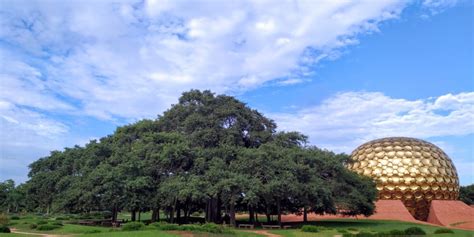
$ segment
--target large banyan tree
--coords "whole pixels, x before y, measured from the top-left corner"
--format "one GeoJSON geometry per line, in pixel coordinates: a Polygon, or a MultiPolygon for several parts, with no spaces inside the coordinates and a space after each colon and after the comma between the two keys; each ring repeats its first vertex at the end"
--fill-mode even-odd
{"type": "Polygon", "coordinates": [[[235,225],[235,215],[237,211],[249,212],[249,222],[257,221],[256,214],[263,213],[269,221],[274,214],[280,223],[282,213],[303,214],[306,221],[307,212],[322,213],[336,213],[339,209],[351,215],[369,215],[373,213],[376,193],[373,182],[343,168],[348,157],[344,154],[338,154],[307,145],[307,137],[297,132],[277,132],[275,122],[231,96],[216,95],[209,91],[192,90],[181,95],[178,104],[174,105],[155,120],[144,120],[118,128],[113,134],[90,142],[83,147],[77,146],[60,151],[54,151],[47,157],[42,158],[30,165],[29,180],[25,185],[30,202],[26,208],[49,212],[77,213],[109,210],[114,221],[117,217],[117,213],[123,210],[131,212],[131,218],[135,221],[139,212],[152,211],[152,221],[158,220],[160,210],[165,212],[170,222],[187,223],[192,213],[202,214],[208,222],[221,223],[225,221],[235,225]]]}

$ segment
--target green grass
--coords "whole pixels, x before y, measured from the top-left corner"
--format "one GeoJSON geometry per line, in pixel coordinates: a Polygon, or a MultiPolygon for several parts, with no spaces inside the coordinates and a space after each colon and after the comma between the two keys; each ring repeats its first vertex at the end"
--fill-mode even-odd
{"type": "Polygon", "coordinates": [[[0,237],[32,237],[32,235],[21,234],[11,233],[0,233],[0,237]]]}
{"type": "Polygon", "coordinates": [[[452,229],[455,234],[433,234],[435,230],[441,228],[441,227],[426,225],[397,221],[368,220],[367,220],[341,219],[337,220],[323,220],[315,222],[310,222],[310,224],[326,228],[328,229],[317,233],[307,233],[303,232],[299,229],[279,230],[272,230],[271,233],[278,234],[287,237],[302,237],[319,236],[323,237],[328,236],[333,236],[340,233],[337,232],[338,229],[344,229],[349,232],[355,233],[359,231],[372,232],[376,232],[389,231],[394,229],[403,230],[407,228],[416,226],[421,228],[430,236],[442,237],[447,236],[467,236],[471,237],[474,236],[474,231],[452,229]],[[358,230],[349,230],[349,228],[354,229],[358,230]]]}

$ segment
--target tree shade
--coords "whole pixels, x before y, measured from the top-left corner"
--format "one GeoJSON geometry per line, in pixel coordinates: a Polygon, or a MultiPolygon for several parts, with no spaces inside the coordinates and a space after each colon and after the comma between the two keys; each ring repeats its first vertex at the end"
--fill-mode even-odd
{"type": "Polygon", "coordinates": [[[160,210],[165,212],[170,222],[187,223],[192,213],[200,212],[204,214],[206,221],[218,223],[225,221],[235,226],[236,211],[248,211],[250,223],[257,221],[256,213],[264,213],[269,221],[274,214],[281,225],[281,214],[293,213],[305,215],[310,212],[323,214],[341,212],[348,215],[370,215],[374,212],[375,186],[372,181],[349,171],[343,166],[348,160],[348,156],[306,145],[307,137],[297,132],[276,132],[276,123],[231,96],[216,95],[209,91],[190,90],[180,97],[179,102],[154,120],[142,120],[132,124],[120,127],[111,135],[90,142],[83,147],[77,146],[60,151],[54,151],[48,156],[35,161],[30,165],[29,180],[16,188],[9,180],[0,184],[0,202],[4,210],[17,211],[22,208],[31,211],[77,213],[108,210],[115,221],[118,211],[126,210],[132,213],[131,220],[136,220],[136,214],[145,211],[152,211],[152,221],[156,221],[160,210]],[[15,195],[10,190],[18,189],[15,195]]]}

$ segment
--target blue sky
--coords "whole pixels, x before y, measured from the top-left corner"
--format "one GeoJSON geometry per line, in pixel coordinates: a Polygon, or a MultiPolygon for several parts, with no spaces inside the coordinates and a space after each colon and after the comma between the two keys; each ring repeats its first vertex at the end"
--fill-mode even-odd
{"type": "Polygon", "coordinates": [[[175,103],[181,92],[194,88],[233,95],[275,120],[281,130],[296,130],[309,135],[311,144],[336,151],[349,153],[363,142],[386,136],[409,136],[428,140],[443,148],[454,161],[463,185],[474,183],[474,90],[473,21],[474,7],[471,1],[439,0],[411,1],[281,1],[279,5],[269,2],[187,1],[130,1],[2,1],[0,13],[0,180],[12,178],[18,182],[27,180],[28,164],[54,150],[58,150],[110,134],[118,126],[144,118],[154,118],[175,103]]]}

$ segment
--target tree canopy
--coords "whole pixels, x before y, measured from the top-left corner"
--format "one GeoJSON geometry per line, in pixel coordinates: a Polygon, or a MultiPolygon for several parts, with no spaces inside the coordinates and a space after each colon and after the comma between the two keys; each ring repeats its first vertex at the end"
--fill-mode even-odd
{"type": "Polygon", "coordinates": [[[113,134],[90,142],[83,147],[79,146],[51,152],[49,156],[41,158],[30,165],[29,180],[18,188],[10,180],[0,184],[0,203],[2,208],[8,211],[17,211],[21,208],[49,213],[54,212],[78,213],[109,210],[112,214],[112,218],[116,220],[118,211],[126,210],[132,212],[132,220],[136,219],[136,212],[153,211],[152,220],[158,219],[160,209],[165,212],[171,222],[185,223],[193,213],[203,213],[206,221],[220,223],[226,219],[234,226],[236,211],[245,211],[249,213],[249,221],[254,222],[256,213],[264,213],[269,220],[274,214],[281,223],[281,215],[287,213],[303,214],[305,219],[308,212],[323,214],[339,212],[348,215],[371,215],[374,211],[374,201],[376,197],[375,184],[369,179],[348,171],[344,165],[349,160],[347,155],[335,153],[307,145],[307,137],[297,132],[277,132],[275,122],[231,96],[216,95],[209,91],[192,90],[182,94],[178,103],[154,120],[142,120],[135,123],[117,128],[113,134]]]}

